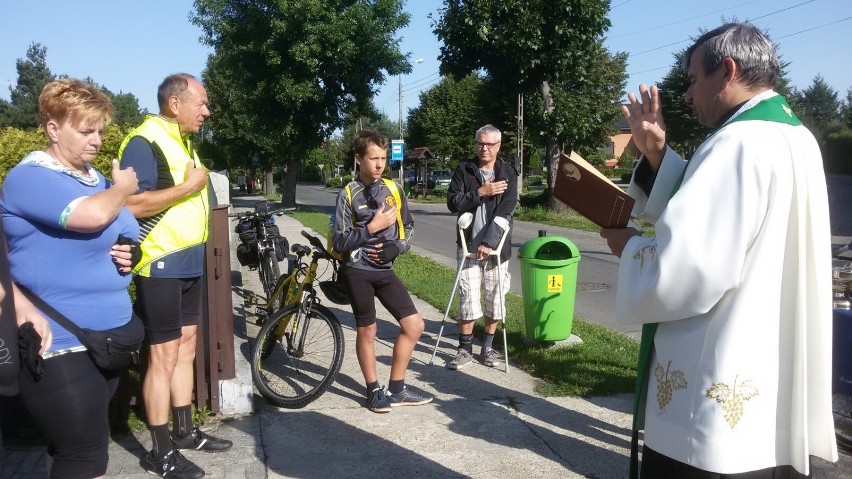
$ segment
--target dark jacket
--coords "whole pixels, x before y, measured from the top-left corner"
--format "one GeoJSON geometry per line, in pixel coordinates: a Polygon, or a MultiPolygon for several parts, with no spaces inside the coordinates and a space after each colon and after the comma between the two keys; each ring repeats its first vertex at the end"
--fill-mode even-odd
{"type": "MultiPolygon", "coordinates": [[[[486,231],[482,242],[493,249],[497,247],[502,235],[502,229],[492,221],[494,217],[500,216],[508,220],[510,231],[500,253],[500,259],[505,263],[511,256],[511,232],[514,212],[516,208],[518,195],[517,184],[517,174],[513,166],[498,156],[494,165],[494,181],[508,180],[508,188],[504,193],[496,196],[480,198],[476,190],[483,184],[478,174],[479,167],[477,158],[461,162],[455,170],[448,190],[447,205],[450,211],[456,213],[458,217],[467,212],[475,213],[479,206],[484,204],[486,208],[486,215],[489,221],[485,227],[486,231]]],[[[473,222],[465,231],[465,237],[469,243],[472,239],[473,222]]],[[[480,246],[468,244],[468,251],[474,251],[480,246]]],[[[457,235],[456,242],[461,247],[460,239],[457,235]]]]}
{"type": "Polygon", "coordinates": [[[392,193],[381,180],[366,186],[359,176],[349,183],[351,194],[351,204],[344,187],[339,193],[337,200],[333,238],[334,250],[344,253],[344,266],[370,270],[383,270],[392,269],[392,263],[377,264],[370,260],[363,248],[370,249],[377,244],[395,243],[401,254],[410,250],[410,239],[413,232],[413,222],[406,197],[402,188],[397,184],[401,205],[399,205],[405,236],[404,240],[400,239],[399,225],[395,224],[372,235],[367,230],[367,226],[379,208],[387,209],[394,200],[392,193]]]}

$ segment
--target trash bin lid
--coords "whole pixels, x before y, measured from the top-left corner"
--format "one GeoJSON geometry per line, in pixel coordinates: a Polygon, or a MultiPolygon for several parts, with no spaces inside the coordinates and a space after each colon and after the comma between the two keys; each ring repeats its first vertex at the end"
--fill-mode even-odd
{"type": "Polygon", "coordinates": [[[579,260],[580,255],[579,250],[574,243],[566,238],[557,236],[544,236],[534,238],[522,245],[519,249],[517,254],[519,258],[546,260],[553,260],[557,261],[571,259],[579,260]]]}

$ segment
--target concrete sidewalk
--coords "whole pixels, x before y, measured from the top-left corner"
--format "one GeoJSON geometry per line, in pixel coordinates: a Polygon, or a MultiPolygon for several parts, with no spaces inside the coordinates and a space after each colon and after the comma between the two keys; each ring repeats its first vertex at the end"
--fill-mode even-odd
{"type": "MultiPolygon", "coordinates": [[[[231,392],[229,405],[238,410],[244,398],[253,412],[225,417],[203,427],[210,433],[235,441],[229,452],[214,454],[187,451],[184,455],[205,469],[209,478],[319,478],[356,477],[386,478],[427,477],[525,478],[538,477],[567,477],[622,478],[627,476],[632,395],[594,398],[548,398],[536,393],[537,379],[513,366],[508,374],[475,363],[461,371],[450,371],[443,366],[455,351],[457,327],[449,321],[434,365],[428,365],[443,313],[415,298],[415,303],[428,324],[411,361],[406,384],[434,395],[436,400],[425,406],[397,408],[387,414],[376,414],[365,409],[365,387],[355,354],[355,323],[350,308],[323,301],[336,314],[343,325],[346,342],[344,364],[334,385],[320,398],[303,409],[290,410],[271,407],[259,396],[239,398],[240,391],[251,386],[247,358],[257,329],[251,309],[247,312],[242,300],[244,291],[260,291],[257,273],[241,267],[232,259],[233,270],[241,272],[242,282],[233,284],[238,378],[227,387],[231,392]]],[[[152,446],[147,431],[123,438],[111,444],[108,477],[135,478],[151,477],[139,467],[139,458],[152,446]]],[[[1,477],[45,479],[44,447],[20,451],[8,450],[1,477]]],[[[380,382],[387,384],[393,342],[399,328],[388,312],[377,303],[380,320],[376,349],[380,382]]],[[[851,477],[852,459],[843,455],[837,465],[815,460],[813,478],[851,477]]],[[[288,215],[277,220],[281,233],[293,243],[308,244],[299,232],[305,228],[288,215]]]]}

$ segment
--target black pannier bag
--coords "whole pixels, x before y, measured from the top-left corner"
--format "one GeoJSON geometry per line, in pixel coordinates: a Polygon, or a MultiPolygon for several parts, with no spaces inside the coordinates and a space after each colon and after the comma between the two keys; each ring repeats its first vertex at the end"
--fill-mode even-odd
{"type": "Polygon", "coordinates": [[[268,239],[275,244],[276,258],[279,262],[287,260],[288,254],[289,244],[287,239],[280,235],[279,228],[274,224],[272,225],[267,225],[266,230],[268,239]]]}
{"type": "Polygon", "coordinates": [[[254,225],[251,220],[247,220],[236,224],[235,231],[239,236],[241,243],[256,243],[256,233],[254,225]]]}
{"type": "Polygon", "coordinates": [[[257,243],[240,243],[237,247],[236,253],[238,261],[243,266],[247,266],[251,268],[254,268],[258,266],[258,260],[257,243]]]}
{"type": "Polygon", "coordinates": [[[254,268],[258,266],[258,256],[256,240],[256,232],[252,221],[248,220],[237,224],[234,231],[239,235],[240,243],[237,247],[237,259],[242,266],[246,266],[254,268]]]}

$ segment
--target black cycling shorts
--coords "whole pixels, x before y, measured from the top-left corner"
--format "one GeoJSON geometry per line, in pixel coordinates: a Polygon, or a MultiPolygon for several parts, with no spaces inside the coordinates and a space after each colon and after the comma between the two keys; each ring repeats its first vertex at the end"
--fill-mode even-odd
{"type": "Polygon", "coordinates": [[[418,313],[407,290],[392,270],[365,270],[354,268],[346,268],[342,274],[348,289],[354,316],[358,327],[370,326],[376,322],[375,298],[379,299],[382,304],[393,316],[398,321],[404,318],[418,313]]]}
{"type": "Polygon", "coordinates": [[[150,344],[160,344],[179,339],[182,334],[181,328],[185,326],[198,325],[201,314],[202,304],[202,282],[200,277],[190,278],[152,278],[136,276],[134,280],[136,287],[136,300],[133,308],[143,321],[146,331],[146,336],[150,344]]]}

